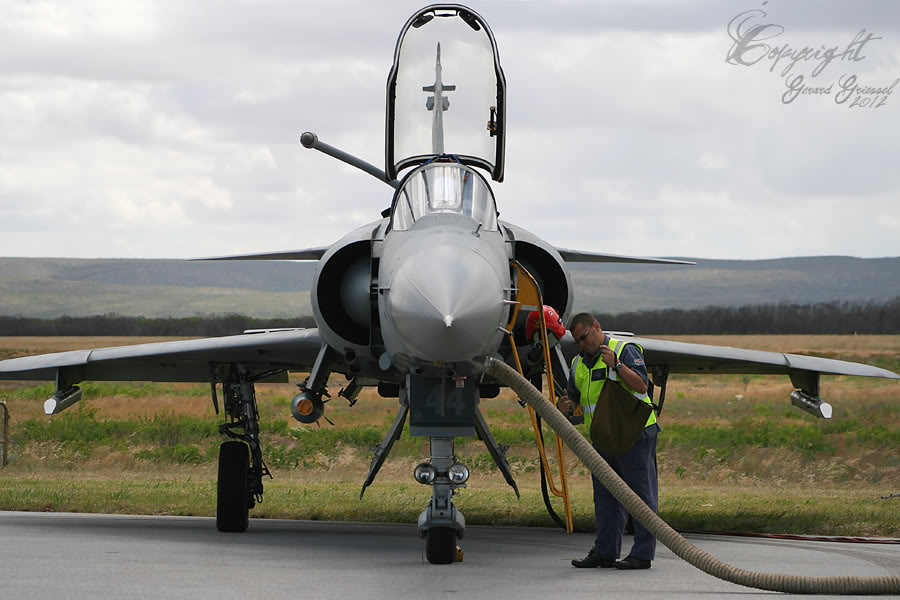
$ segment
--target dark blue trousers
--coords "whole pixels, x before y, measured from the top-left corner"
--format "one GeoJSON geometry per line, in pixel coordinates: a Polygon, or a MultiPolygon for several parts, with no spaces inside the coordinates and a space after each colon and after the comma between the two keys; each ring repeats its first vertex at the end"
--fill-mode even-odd
{"type": "MultiPolygon", "coordinates": [[[[655,456],[659,426],[654,424],[644,429],[640,439],[624,455],[614,456],[600,453],[613,469],[629,486],[655,513],[658,509],[658,485],[655,456]]],[[[626,510],[597,479],[592,476],[597,533],[593,551],[598,556],[609,559],[619,559],[626,516],[626,510]]],[[[634,519],[634,543],[629,555],[638,559],[651,560],[655,558],[656,539],[638,521],[634,519]]]]}

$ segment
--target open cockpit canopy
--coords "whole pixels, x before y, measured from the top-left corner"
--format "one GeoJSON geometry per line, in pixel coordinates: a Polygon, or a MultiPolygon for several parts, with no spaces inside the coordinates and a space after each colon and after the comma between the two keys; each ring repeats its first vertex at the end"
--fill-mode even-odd
{"type": "Polygon", "coordinates": [[[443,154],[453,155],[462,163],[487,170],[495,181],[503,180],[505,136],[505,81],[493,35],[483,18],[467,7],[455,4],[439,4],[421,9],[409,19],[401,32],[395,49],[394,62],[387,81],[386,124],[386,172],[392,179],[405,168],[424,163],[443,154]]]}
{"type": "Polygon", "coordinates": [[[458,163],[440,163],[434,162],[419,167],[406,178],[395,194],[393,204],[391,230],[406,231],[416,221],[424,216],[436,214],[456,214],[468,217],[481,226],[478,231],[497,231],[498,226],[495,202],[491,189],[481,175],[473,169],[458,163]]]}

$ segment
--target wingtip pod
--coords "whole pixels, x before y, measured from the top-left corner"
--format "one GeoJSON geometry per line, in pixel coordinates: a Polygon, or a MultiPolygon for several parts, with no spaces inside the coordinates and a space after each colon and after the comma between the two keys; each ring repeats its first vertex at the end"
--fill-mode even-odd
{"type": "Polygon", "coordinates": [[[825,419],[831,419],[833,411],[831,405],[819,398],[808,395],[799,390],[795,390],[790,397],[793,405],[817,417],[825,419]]]}
{"type": "Polygon", "coordinates": [[[82,390],[77,386],[73,386],[63,391],[58,391],[50,398],[45,401],[44,406],[45,415],[52,415],[61,412],[80,400],[82,396],[82,390]]]}

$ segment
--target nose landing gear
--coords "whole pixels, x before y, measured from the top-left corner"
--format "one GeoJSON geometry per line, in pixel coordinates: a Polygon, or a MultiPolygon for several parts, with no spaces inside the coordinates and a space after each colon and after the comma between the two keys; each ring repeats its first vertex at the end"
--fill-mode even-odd
{"type": "Polygon", "coordinates": [[[465,527],[465,518],[452,502],[451,498],[457,488],[465,487],[465,481],[468,477],[468,470],[462,465],[455,464],[453,453],[453,438],[430,437],[431,463],[434,473],[432,481],[432,499],[418,518],[418,528],[420,537],[425,539],[425,552],[428,562],[432,564],[451,564],[457,559],[457,540],[463,538],[465,527]]]}

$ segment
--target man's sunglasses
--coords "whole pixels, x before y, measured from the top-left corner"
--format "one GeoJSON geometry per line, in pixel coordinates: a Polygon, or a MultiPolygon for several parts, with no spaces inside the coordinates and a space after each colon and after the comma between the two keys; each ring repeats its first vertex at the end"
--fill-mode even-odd
{"type": "Polygon", "coordinates": [[[593,323],[591,327],[582,335],[576,338],[575,339],[576,343],[581,344],[588,336],[593,327],[593,323]]]}

